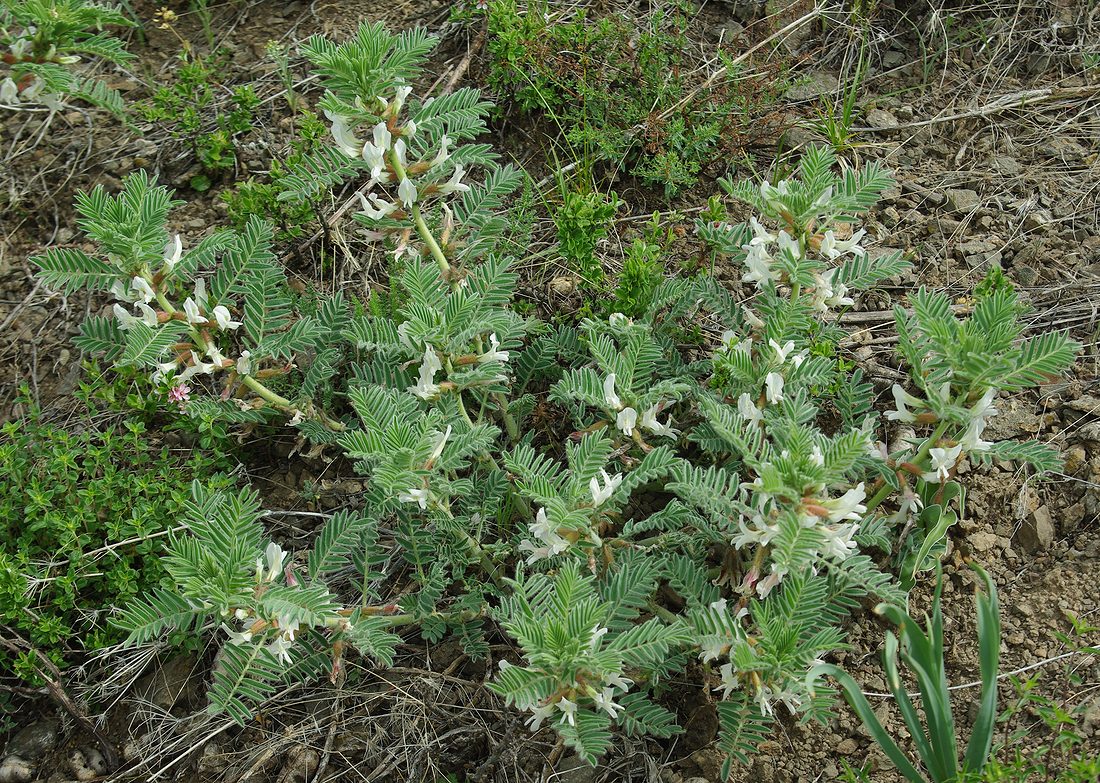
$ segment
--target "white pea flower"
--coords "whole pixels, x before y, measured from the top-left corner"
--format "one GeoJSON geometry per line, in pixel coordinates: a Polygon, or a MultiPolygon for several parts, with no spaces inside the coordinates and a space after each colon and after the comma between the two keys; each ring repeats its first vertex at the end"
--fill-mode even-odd
{"type": "Polygon", "coordinates": [[[802,248],[800,242],[785,231],[781,230],[778,236],[778,243],[780,251],[789,257],[796,259],[802,257],[802,248]]]}
{"type": "Polygon", "coordinates": [[[762,287],[765,283],[778,281],[779,276],[771,267],[772,257],[768,254],[766,246],[762,245],[747,245],[747,254],[745,262],[747,270],[742,277],[742,281],[755,283],[758,287],[762,287]]]}
{"type": "Polygon", "coordinates": [[[738,520],[739,533],[731,540],[735,548],[742,549],[750,545],[767,546],[778,533],[778,525],[769,525],[761,514],[757,514],[747,520],[743,517],[738,520]]]}
{"type": "Polygon", "coordinates": [[[459,164],[455,168],[450,178],[447,182],[437,186],[438,192],[445,195],[456,192],[467,192],[471,188],[467,185],[460,182],[465,173],[465,169],[463,165],[459,164]]]}
{"type": "Polygon", "coordinates": [[[789,191],[789,182],[785,179],[773,186],[767,182],[762,182],[760,186],[760,192],[761,196],[768,204],[773,209],[780,212],[784,207],[779,198],[788,195],[789,191]]]}
{"type": "Polygon", "coordinates": [[[725,330],[721,336],[720,341],[720,348],[723,350],[729,350],[737,344],[738,340],[738,336],[736,332],[732,330],[725,330]]]}
{"type": "Polygon", "coordinates": [[[445,432],[441,436],[435,446],[430,456],[428,461],[434,463],[441,455],[444,449],[446,443],[450,437],[452,432],[452,426],[448,425],[445,432]]]}
{"type": "Polygon", "coordinates": [[[721,684],[713,690],[717,691],[721,691],[724,699],[740,689],[740,684],[733,672],[733,667],[732,663],[726,663],[719,668],[721,684]]]}
{"type": "Polygon", "coordinates": [[[405,178],[401,180],[398,189],[398,197],[407,209],[411,207],[416,201],[418,194],[415,186],[410,179],[405,178]]]}
{"type": "Polygon", "coordinates": [[[993,405],[993,401],[996,395],[996,390],[990,387],[970,410],[972,419],[980,419],[984,420],[997,415],[998,411],[993,405]]]}
{"type": "Polygon", "coordinates": [[[116,280],[112,284],[109,290],[117,299],[129,303],[133,303],[136,298],[126,284],[120,280],[116,280]]]}
{"type": "Polygon", "coordinates": [[[208,345],[206,354],[216,368],[223,368],[228,360],[221,352],[219,348],[212,342],[208,344],[208,345]]]}
{"type": "Polygon", "coordinates": [[[757,220],[755,216],[750,216],[750,226],[754,234],[753,238],[749,242],[750,245],[756,245],[767,244],[775,241],[777,237],[773,234],[769,233],[765,227],[757,220]]]}
{"type": "Polygon", "coordinates": [[[606,627],[602,627],[597,624],[593,629],[591,637],[589,641],[589,650],[594,653],[599,646],[600,646],[602,637],[606,635],[610,630],[606,627]]]}
{"type": "Polygon", "coordinates": [[[818,444],[814,444],[811,450],[810,461],[814,465],[820,467],[824,466],[824,456],[819,445],[818,444]]]}
{"type": "Polygon", "coordinates": [[[575,726],[575,715],[577,707],[576,703],[562,697],[557,704],[558,709],[563,713],[560,723],[568,722],[570,726],[575,726]]]}
{"type": "Polygon", "coordinates": [[[244,350],[235,362],[235,369],[238,374],[242,376],[246,376],[251,374],[251,355],[249,350],[244,350]]]}
{"type": "Polygon", "coordinates": [[[154,385],[158,385],[166,379],[167,374],[175,371],[178,367],[178,362],[172,361],[157,364],[157,369],[150,375],[150,382],[154,385]]]}
{"type": "Polygon", "coordinates": [[[608,319],[609,325],[615,328],[622,328],[632,323],[632,320],[626,317],[623,313],[615,312],[610,315],[608,319]]]}
{"type": "Polygon", "coordinates": [[[381,182],[385,183],[389,181],[389,175],[386,169],[385,150],[377,146],[371,142],[368,142],[362,146],[362,158],[370,168],[371,174],[371,181],[368,187],[377,182],[381,182]]]}
{"type": "Polygon", "coordinates": [[[478,357],[478,363],[486,363],[492,361],[498,361],[504,363],[509,360],[509,351],[499,351],[500,343],[495,333],[491,333],[489,340],[490,344],[490,349],[478,357]]]}
{"type": "Polygon", "coordinates": [[[858,243],[865,234],[865,230],[859,229],[849,240],[837,240],[832,230],[826,231],[820,245],[820,251],[822,255],[832,260],[848,253],[861,257],[865,255],[865,251],[858,243]]]}
{"type": "Polygon", "coordinates": [[[269,542],[264,552],[264,557],[266,568],[265,581],[272,581],[281,573],[286,553],[279,545],[273,542],[269,542]]]}
{"type": "Polygon", "coordinates": [[[778,362],[781,366],[785,362],[787,357],[794,348],[795,344],[793,340],[789,340],[782,347],[775,339],[770,339],[769,344],[775,352],[778,362]]]}
{"type": "Polygon", "coordinates": [[[166,246],[163,256],[163,261],[169,273],[180,260],[182,256],[183,247],[180,235],[176,233],[166,246]]]}
{"type": "Polygon", "coordinates": [[[369,196],[370,202],[361,194],[358,195],[361,203],[361,213],[373,220],[379,220],[387,216],[398,209],[397,205],[393,203],[380,198],[372,193],[369,196]]]}
{"type": "Polygon", "coordinates": [[[195,351],[191,351],[192,364],[176,377],[179,383],[184,383],[196,374],[211,374],[219,367],[213,363],[204,363],[195,351]]]}
{"type": "Polygon", "coordinates": [[[784,381],[783,376],[777,373],[772,372],[767,374],[765,379],[766,393],[766,398],[769,404],[776,404],[784,399],[783,393],[784,381]]]}
{"type": "Polygon", "coordinates": [[[442,369],[442,365],[432,345],[427,345],[423,357],[419,372],[418,384],[407,389],[409,391],[422,399],[429,400],[437,396],[441,388],[434,382],[435,374],[442,369]]]}
{"type": "Polygon", "coordinates": [[[925,481],[932,483],[940,483],[947,480],[950,476],[950,471],[958,460],[961,454],[963,446],[961,443],[949,448],[933,448],[928,452],[931,459],[931,471],[924,473],[922,477],[925,481]]]}
{"type": "Polygon", "coordinates": [[[610,373],[604,381],[603,386],[604,399],[609,408],[616,411],[622,409],[622,404],[621,400],[615,391],[616,373],[610,373]]]}
{"type": "Polygon", "coordinates": [[[292,659],[289,652],[292,646],[292,641],[283,636],[279,636],[272,641],[268,646],[268,651],[272,653],[276,659],[288,665],[292,664],[292,659]]]}
{"type": "Polygon", "coordinates": [[[440,149],[439,151],[429,164],[431,168],[438,166],[450,158],[449,148],[451,141],[448,136],[443,135],[440,142],[440,149]]]}
{"type": "Polygon", "coordinates": [[[737,406],[739,414],[747,421],[751,423],[756,423],[762,421],[763,417],[760,410],[750,396],[746,393],[742,393],[738,399],[737,406]]]}
{"type": "Polygon", "coordinates": [[[234,631],[223,622],[220,626],[227,635],[227,643],[234,645],[240,645],[248,643],[251,641],[253,634],[247,630],[238,632],[234,631]]]}
{"type": "Polygon", "coordinates": [[[419,506],[421,510],[426,510],[429,497],[428,490],[421,488],[411,488],[398,494],[398,501],[406,503],[415,503],[419,506]]]}
{"type": "Polygon", "coordinates": [[[143,302],[147,304],[153,300],[156,296],[154,291],[147,281],[142,277],[138,276],[133,278],[131,285],[132,291],[138,294],[138,298],[143,302]]]}
{"type": "Polygon", "coordinates": [[[756,586],[757,594],[760,599],[764,599],[780,583],[787,572],[787,568],[779,568],[774,565],[771,568],[771,573],[766,577],[758,582],[756,586]]]}
{"type": "Polygon", "coordinates": [[[530,541],[522,541],[519,546],[520,551],[531,553],[527,559],[527,564],[533,564],[539,560],[560,554],[569,548],[569,542],[558,534],[556,526],[549,521],[545,509],[541,508],[537,513],[535,521],[529,524],[529,530],[536,539],[544,545],[540,547],[530,541]]]}
{"type": "Polygon", "coordinates": [[[401,110],[406,100],[412,92],[412,86],[403,86],[396,89],[395,98],[387,105],[392,116],[396,117],[401,110]]]}
{"type": "Polygon", "coordinates": [[[839,522],[845,520],[860,520],[867,509],[862,502],[866,497],[865,486],[862,481],[854,488],[849,490],[840,498],[822,501],[820,505],[829,511],[828,518],[830,522],[839,522]]]}
{"type": "Polygon", "coordinates": [[[607,687],[593,696],[593,701],[597,707],[604,710],[612,719],[616,718],[619,712],[625,709],[622,705],[615,704],[613,701],[614,691],[611,687],[607,687]]]}
{"type": "Polygon", "coordinates": [[[656,435],[670,437],[676,437],[680,432],[671,426],[672,422],[671,415],[666,423],[662,423],[658,421],[657,416],[663,408],[663,403],[659,403],[654,404],[643,413],[641,422],[641,426],[656,435]]]}
{"type": "Polygon", "coordinates": [[[618,674],[609,676],[606,680],[606,684],[613,687],[617,687],[624,692],[628,691],[634,681],[628,678],[623,677],[618,674]]]}
{"type": "Polygon", "coordinates": [[[533,732],[537,732],[545,721],[555,713],[557,709],[556,705],[551,704],[549,705],[531,707],[532,716],[524,723],[533,732]]]}
{"type": "Polygon", "coordinates": [[[231,315],[229,309],[222,305],[218,305],[213,310],[214,318],[220,330],[235,330],[241,326],[242,322],[235,321],[231,320],[231,315]]]}
{"type": "Polygon", "coordinates": [[[140,319],[129,313],[119,303],[113,304],[113,312],[116,318],[119,322],[119,328],[125,331],[133,327],[140,319]]]}
{"type": "Polygon", "coordinates": [[[887,411],[885,415],[888,420],[912,423],[916,421],[916,414],[910,411],[908,406],[923,406],[924,401],[908,393],[898,384],[892,385],[892,392],[897,410],[887,411]]]}
{"type": "Polygon", "coordinates": [[[390,149],[392,142],[392,135],[385,122],[380,122],[373,127],[373,145],[378,149],[384,151],[390,149]]]}
{"type": "Polygon", "coordinates": [[[148,327],[153,328],[158,325],[158,319],[156,311],[147,304],[143,302],[136,302],[135,307],[141,312],[140,320],[148,327]]]}
{"type": "Polygon", "coordinates": [[[754,329],[764,329],[766,324],[746,305],[742,305],[742,310],[747,324],[754,329]]]}
{"type": "Polygon", "coordinates": [[[304,412],[299,409],[295,409],[292,417],[287,422],[287,427],[294,427],[300,424],[305,418],[304,412]]]}
{"type": "Polygon", "coordinates": [[[347,117],[335,114],[326,110],[325,113],[328,119],[332,122],[331,131],[334,140],[338,148],[346,155],[353,158],[358,157],[361,153],[363,143],[355,136],[347,117]]]}
{"type": "Polygon", "coordinates": [[[184,310],[186,317],[188,323],[195,325],[208,323],[207,319],[201,315],[199,307],[190,296],[184,302],[184,310]]]}
{"type": "Polygon", "coordinates": [[[19,94],[18,87],[14,80],[9,77],[5,77],[0,83],[0,103],[11,105],[15,104],[19,102],[19,94]]]}
{"type": "Polygon", "coordinates": [[[824,544],[820,551],[824,557],[840,561],[847,559],[859,546],[853,538],[859,529],[859,524],[846,524],[832,527],[824,526],[819,528],[825,539],[824,544]]]}
{"type": "Polygon", "coordinates": [[[985,418],[978,417],[972,419],[967,429],[961,438],[960,443],[967,453],[972,453],[987,451],[993,442],[985,441],[981,437],[987,424],[985,418]]]}
{"type": "Polygon", "coordinates": [[[601,487],[598,477],[594,477],[590,480],[589,487],[592,495],[594,507],[598,507],[605,501],[611,497],[622,482],[623,478],[622,473],[612,477],[605,470],[600,471],[603,481],[603,486],[601,487]]]}
{"type": "Polygon", "coordinates": [[[616,419],[616,425],[626,436],[631,437],[637,422],[637,413],[633,407],[627,407],[618,412],[616,419]]]}
{"type": "Polygon", "coordinates": [[[392,149],[401,167],[407,167],[407,162],[406,154],[407,152],[407,146],[403,139],[399,138],[393,144],[392,149]]]}
{"type": "Polygon", "coordinates": [[[401,129],[401,135],[405,138],[411,138],[415,135],[417,128],[417,124],[413,119],[409,119],[401,129]]]}

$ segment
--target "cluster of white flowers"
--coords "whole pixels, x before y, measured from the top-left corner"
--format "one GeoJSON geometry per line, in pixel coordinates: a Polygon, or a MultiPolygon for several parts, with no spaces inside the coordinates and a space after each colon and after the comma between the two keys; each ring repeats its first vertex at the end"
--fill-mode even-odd
{"type": "MultiPolygon", "coordinates": [[[[405,503],[416,503],[421,510],[426,510],[431,497],[430,489],[421,488],[410,488],[398,494],[398,501],[405,503]]],[[[426,462],[426,466],[430,466],[441,456],[445,446],[452,433],[452,426],[448,425],[446,429],[438,438],[426,462]]]]}
{"type": "MultiPolygon", "coordinates": [[[[616,392],[616,373],[610,373],[603,382],[604,401],[606,406],[615,416],[615,425],[626,437],[633,437],[635,429],[639,426],[638,412],[634,407],[626,406],[616,392]]],[[[669,403],[662,400],[653,404],[642,413],[640,426],[654,435],[668,437],[676,437],[680,431],[672,427],[671,417],[665,422],[660,422],[658,416],[669,403]]]]}
{"type": "MultiPolygon", "coordinates": [[[[837,498],[817,498],[803,502],[799,509],[799,523],[804,527],[816,529],[824,536],[816,552],[816,557],[842,561],[858,549],[854,539],[866,508],[863,502],[866,498],[865,486],[862,482],[837,498]]],[[[759,478],[742,486],[756,492],[757,512],[749,516],[738,519],[738,532],[732,540],[734,547],[740,549],[750,545],[768,546],[779,533],[778,508],[773,498],[762,490],[762,483],[759,478]]],[[[786,573],[785,568],[772,564],[766,577],[757,581],[759,574],[753,574],[746,584],[755,587],[760,598],[766,597],[782,580],[786,573]]],[[[818,487],[818,493],[825,493],[825,487],[818,487]]]]}
{"type": "MultiPolygon", "coordinates": [[[[558,555],[566,551],[572,543],[560,534],[558,526],[550,521],[545,508],[539,508],[534,521],[529,524],[529,530],[534,540],[524,540],[519,544],[520,551],[529,553],[526,563],[531,564],[543,559],[558,555]]],[[[597,509],[605,502],[611,498],[623,481],[623,474],[612,476],[605,470],[601,470],[599,475],[590,479],[589,485],[592,501],[592,508],[597,509]]],[[[599,545],[601,539],[592,529],[586,538],[595,545],[599,545]]]]}
{"type": "MultiPolygon", "coordinates": [[[[992,443],[981,439],[989,419],[999,413],[993,404],[997,390],[990,388],[968,410],[968,425],[961,438],[953,446],[934,447],[929,450],[930,469],[921,475],[924,480],[931,483],[940,483],[949,479],[951,470],[964,455],[971,453],[980,453],[988,450],[992,443]]],[[[896,409],[886,413],[887,419],[907,423],[915,423],[926,417],[925,421],[935,421],[930,402],[908,393],[897,383],[892,388],[896,409]]],[[[950,381],[946,381],[931,390],[940,406],[950,403],[950,381]]]]}
{"type": "MultiPolygon", "coordinates": [[[[414,136],[417,129],[415,121],[409,118],[399,129],[394,124],[412,90],[409,86],[398,87],[392,101],[379,97],[382,119],[371,128],[371,140],[364,142],[355,135],[354,122],[347,117],[327,111],[326,115],[332,124],[331,132],[338,148],[349,157],[364,160],[370,168],[371,177],[366,186],[368,191],[377,184],[397,184],[397,202],[388,200],[370,192],[358,194],[361,206],[361,213],[374,220],[379,220],[397,211],[401,206],[408,211],[423,195],[409,176],[408,148],[406,140],[414,136]]],[[[434,156],[415,162],[414,167],[417,172],[429,171],[444,164],[450,157],[451,139],[444,135],[434,156]]],[[[461,182],[466,172],[464,166],[457,164],[448,181],[434,185],[431,191],[443,195],[469,191],[469,186],[461,182]]],[[[367,238],[374,240],[381,238],[381,233],[371,232],[367,238]]]]}
{"type": "MultiPolygon", "coordinates": [[[[577,709],[581,698],[588,697],[596,708],[604,711],[614,720],[625,707],[615,702],[616,690],[625,693],[633,683],[631,679],[623,677],[619,672],[602,675],[599,686],[587,683],[551,697],[545,704],[533,701],[517,702],[516,706],[522,710],[530,710],[532,714],[525,723],[533,733],[538,731],[546,721],[560,713],[559,723],[575,726],[577,709]]],[[[595,653],[601,645],[602,637],[610,630],[597,624],[591,631],[588,647],[589,653],[595,653]]],[[[497,666],[503,671],[513,665],[502,659],[497,666]]],[[[586,678],[596,679],[592,672],[588,672],[586,678]]]]}
{"type": "Polygon", "coordinates": [[[519,543],[519,551],[529,553],[527,563],[532,564],[540,560],[561,554],[570,546],[570,542],[558,533],[558,527],[549,520],[545,508],[539,508],[534,521],[529,524],[529,531],[537,542],[526,540],[519,543]]]}
{"type": "MultiPolygon", "coordinates": [[[[771,233],[754,217],[750,217],[750,225],[754,236],[741,248],[746,252],[744,281],[756,284],[759,288],[779,282],[781,275],[776,264],[777,257],[787,256],[790,260],[804,257],[805,251],[801,243],[783,229],[776,234],[771,233]]],[[[812,304],[815,311],[825,313],[831,308],[854,305],[846,285],[835,280],[836,268],[820,273],[814,273],[815,286],[812,292],[812,304]]],[[[847,254],[862,256],[866,253],[859,243],[866,233],[861,229],[846,240],[838,240],[833,230],[827,230],[820,241],[818,251],[826,260],[833,261],[847,254]]],[[[761,194],[774,206],[781,207],[776,197],[788,193],[788,184],[784,181],[774,188],[765,182],[761,186],[761,194]]],[[[831,191],[823,197],[825,203],[831,195],[831,191]]]]}

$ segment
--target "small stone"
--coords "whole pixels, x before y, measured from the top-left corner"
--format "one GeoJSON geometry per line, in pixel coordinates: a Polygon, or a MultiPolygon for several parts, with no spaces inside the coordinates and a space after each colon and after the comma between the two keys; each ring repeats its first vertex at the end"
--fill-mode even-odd
{"type": "Polygon", "coordinates": [[[1038,231],[1048,226],[1053,222],[1053,218],[1051,214],[1045,210],[1040,209],[1028,212],[1023,221],[1023,226],[1026,231],[1038,231]]]}
{"type": "Polygon", "coordinates": [[[960,214],[967,214],[977,209],[981,204],[981,199],[976,191],[968,189],[949,189],[946,193],[948,207],[954,212],[960,214]]]}
{"type": "Polygon", "coordinates": [[[986,532],[972,533],[968,539],[971,546],[975,551],[982,552],[988,551],[996,546],[998,542],[998,535],[986,532]]]}
{"type": "Polygon", "coordinates": [[[835,75],[823,72],[809,73],[804,80],[788,89],[786,96],[790,101],[802,101],[834,95],[839,88],[839,83],[835,75]]]}
{"type": "Polygon", "coordinates": [[[575,755],[563,760],[558,767],[555,777],[563,783],[594,783],[596,776],[596,769],[575,755]]]}
{"type": "Polygon", "coordinates": [[[1035,552],[1048,549],[1053,542],[1055,533],[1049,509],[1045,504],[1031,512],[1023,522],[1016,536],[1017,541],[1026,551],[1035,552]]]}
{"type": "Polygon", "coordinates": [[[896,117],[890,112],[884,109],[876,108],[869,111],[866,116],[868,122],[871,127],[882,129],[898,128],[899,123],[896,117]]]}
{"type": "Polygon", "coordinates": [[[34,770],[29,761],[15,755],[9,755],[0,762],[0,783],[26,783],[34,777],[34,770]]]}
{"type": "Polygon", "coordinates": [[[999,155],[993,157],[992,164],[993,169],[999,173],[1006,176],[1016,176],[1023,172],[1023,167],[1014,157],[999,155]]]}
{"type": "Polygon", "coordinates": [[[22,729],[13,736],[5,749],[8,754],[30,760],[35,760],[45,755],[57,746],[60,732],[60,722],[55,719],[43,719],[30,724],[22,729]]]}
{"type": "Polygon", "coordinates": [[[87,748],[83,750],[78,749],[73,751],[69,758],[69,766],[75,778],[80,781],[90,781],[106,773],[106,762],[101,752],[93,748],[87,748]]]}
{"type": "Polygon", "coordinates": [[[566,295],[572,293],[576,286],[576,281],[571,276],[560,276],[552,279],[550,283],[550,289],[555,293],[561,295],[566,295]]]}
{"type": "Polygon", "coordinates": [[[844,755],[852,755],[857,751],[858,747],[856,741],[850,738],[839,741],[836,747],[837,752],[844,755]]]}

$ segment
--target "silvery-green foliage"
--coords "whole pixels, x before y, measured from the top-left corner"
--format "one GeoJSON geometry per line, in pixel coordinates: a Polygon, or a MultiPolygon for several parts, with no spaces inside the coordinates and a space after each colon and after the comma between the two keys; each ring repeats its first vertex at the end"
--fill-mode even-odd
{"type": "Polygon", "coordinates": [[[782,708],[809,720],[829,716],[829,699],[809,691],[804,674],[843,643],[841,623],[868,596],[903,607],[906,586],[932,561],[958,510],[955,468],[963,457],[1021,459],[1047,469],[1053,456],[1039,444],[992,444],[981,439],[996,394],[1031,386],[1071,363],[1076,346],[1059,335],[1020,341],[1019,306],[1010,292],[983,297],[966,320],[926,291],[898,313],[901,353],[914,377],[910,392],[898,386],[892,419],[914,430],[892,454],[866,380],[829,357],[843,334],[835,316],[862,291],[905,268],[898,254],[872,258],[849,227],[891,181],[877,166],[840,175],[829,151],[812,148],[791,181],[729,187],[759,210],[747,226],[700,225],[700,233],[740,264],[757,291],[743,306],[711,276],[666,281],[655,293],[648,314],[553,327],[520,317],[509,307],[518,285],[513,261],[496,250],[503,199],[517,177],[476,144],[457,145],[480,129],[484,103],[476,94],[416,103],[408,86],[432,42],[420,33],[395,36],[368,24],[346,45],[312,38],[306,49],[328,91],[322,102],[333,124],[332,182],[359,175],[365,191],[359,222],[402,257],[392,308],[351,308],[338,293],[302,312],[270,247],[270,227],[256,220],[240,232],[218,232],[186,249],[164,229],[172,195],[137,174],[115,198],[98,188],[80,198],[81,225],[99,251],[52,248],[36,259],[48,286],[109,291],[119,300],[112,317],[92,316],[79,345],[152,371],[184,414],[255,424],[280,412],[305,435],[349,456],[365,482],[355,508],[328,519],[304,560],[265,542],[253,494],[209,496],[197,486],[187,533],[170,541],[168,561],[175,584],[127,608],[117,620],[136,644],[169,631],[212,630],[224,641],[210,695],[212,706],[242,720],[279,682],[323,672],[339,678],[347,650],[390,664],[401,627],[414,626],[428,643],[453,633],[471,657],[488,654],[488,635],[501,628],[517,642],[521,660],[504,662],[490,688],[593,762],[608,748],[612,729],[667,738],[680,729],[662,698],[670,680],[698,670],[719,695],[720,748],[744,762],[782,708]],[[711,316],[725,333],[704,352],[681,344],[685,328],[711,316]],[[216,397],[189,388],[207,375],[223,383],[216,397]],[[888,548],[903,583],[868,553],[888,548]],[[481,167],[482,184],[467,184],[459,165],[481,167]]]}
{"type": "Polygon", "coordinates": [[[124,111],[123,100],[118,92],[99,79],[82,77],[73,67],[89,56],[121,65],[133,59],[123,41],[103,29],[107,26],[128,27],[135,26],[119,6],[96,3],[85,0],[4,0],[0,5],[0,48],[4,49],[3,61],[7,71],[0,80],[0,104],[44,104],[53,109],[61,108],[63,100],[75,98],[105,108],[120,116],[124,111]]]}

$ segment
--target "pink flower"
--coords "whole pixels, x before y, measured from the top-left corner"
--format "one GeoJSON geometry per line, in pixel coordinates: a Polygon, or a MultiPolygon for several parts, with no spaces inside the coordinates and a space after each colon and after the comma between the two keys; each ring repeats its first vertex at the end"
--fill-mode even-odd
{"type": "Polygon", "coordinates": [[[185,383],[180,383],[172,388],[168,393],[168,400],[178,404],[182,411],[184,405],[190,398],[191,387],[185,383]]]}

